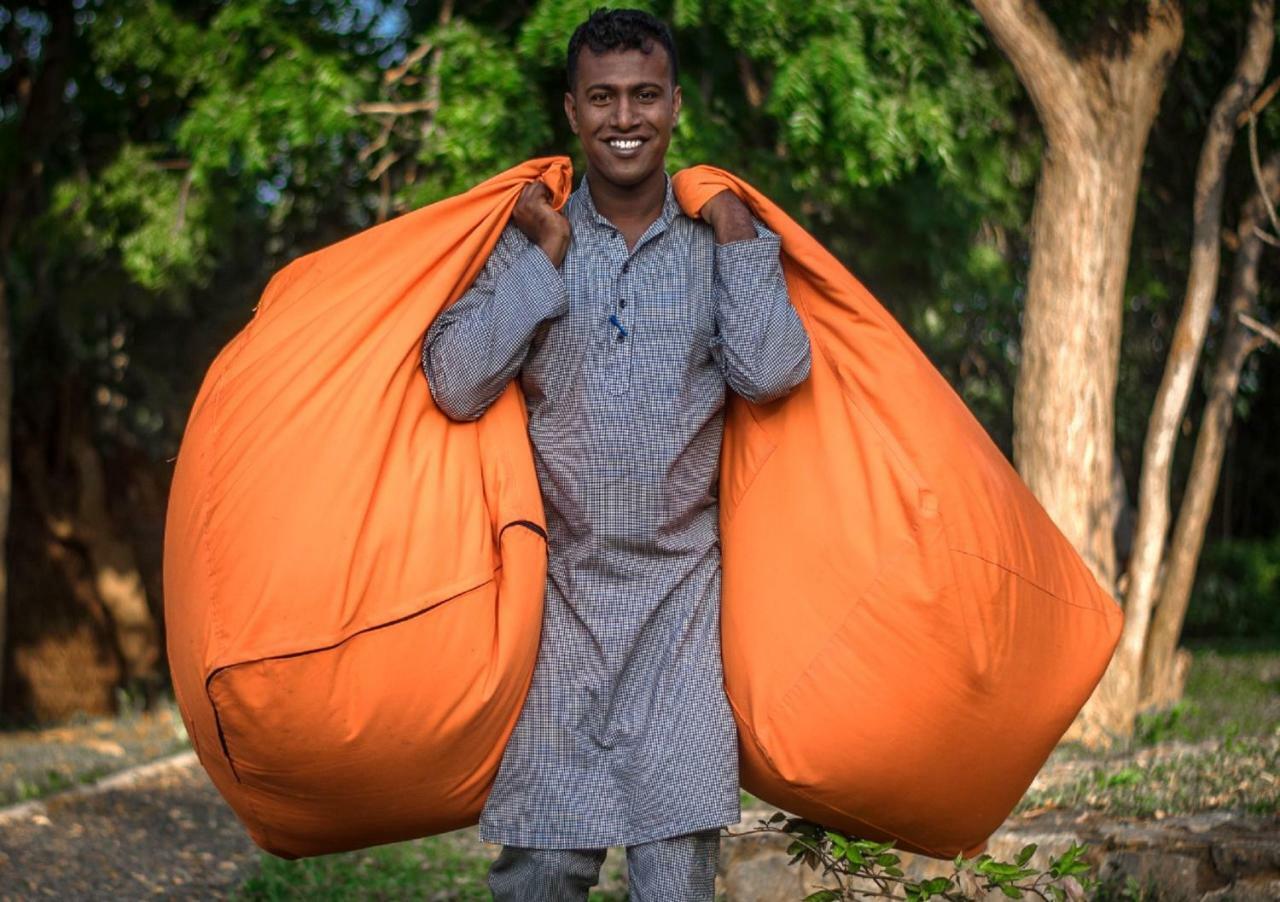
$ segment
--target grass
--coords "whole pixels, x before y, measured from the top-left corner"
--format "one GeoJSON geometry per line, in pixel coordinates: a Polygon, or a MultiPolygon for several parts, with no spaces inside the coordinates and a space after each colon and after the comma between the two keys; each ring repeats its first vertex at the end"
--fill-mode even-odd
{"type": "Polygon", "coordinates": [[[113,717],[76,715],[63,724],[41,727],[26,725],[0,731],[0,806],[39,799],[81,784],[92,783],[109,774],[179,752],[190,746],[175,700],[167,698],[158,701],[153,710],[140,713],[125,706],[123,715],[113,717]]]}
{"type": "Polygon", "coordinates": [[[486,902],[491,899],[485,880],[489,860],[468,850],[451,835],[385,845],[359,851],[290,861],[262,854],[260,872],[241,886],[238,898],[245,900],[290,900],[390,899],[411,898],[455,902],[486,902]]]}
{"type": "Polygon", "coordinates": [[[1280,641],[1261,639],[1187,643],[1194,655],[1183,698],[1169,710],[1139,716],[1130,746],[1103,755],[1070,743],[1055,751],[1050,763],[1060,764],[1066,776],[1043,789],[1028,792],[1015,809],[1015,813],[1043,807],[1087,808],[1117,815],[1155,818],[1215,809],[1230,809],[1257,814],[1274,814],[1280,807],[1280,703],[1280,641]]]}
{"type": "MultiPolygon", "coordinates": [[[[1231,808],[1258,813],[1280,811],[1280,791],[1275,774],[1280,773],[1280,641],[1240,641],[1188,644],[1195,653],[1184,697],[1172,710],[1140,717],[1132,744],[1104,755],[1064,743],[1050,761],[1061,765],[1062,778],[1044,789],[1027,793],[1014,813],[1040,807],[1090,808],[1115,814],[1155,818],[1214,808],[1231,808]]],[[[481,844],[472,830],[292,862],[262,853],[260,871],[240,887],[238,898],[245,900],[419,899],[428,902],[486,902],[492,898],[485,879],[496,849],[481,844]]],[[[98,775],[104,765],[96,758],[69,772],[47,768],[25,772],[26,783],[13,782],[13,795],[30,798],[98,775]]],[[[601,884],[590,893],[590,902],[626,902],[620,876],[626,862],[613,854],[602,869],[601,884]]],[[[1146,899],[1145,887],[1113,885],[1100,898],[1122,900],[1146,899]]],[[[740,792],[744,809],[762,804],[752,793],[740,792]]]]}
{"type": "Polygon", "coordinates": [[[1182,702],[1168,714],[1142,716],[1138,725],[1139,741],[1149,745],[1169,737],[1194,741],[1229,736],[1270,735],[1280,723],[1280,640],[1272,639],[1185,643],[1194,656],[1182,702]]]}
{"type": "MultiPolygon", "coordinates": [[[[262,853],[260,871],[240,887],[238,900],[265,902],[269,900],[368,900],[413,899],[425,902],[489,902],[492,898],[486,879],[492,858],[468,830],[357,851],[290,861],[262,853]]],[[[626,902],[626,890],[618,888],[621,877],[619,863],[611,858],[602,869],[602,884],[591,891],[588,902],[626,902]]]]}
{"type": "Polygon", "coordinates": [[[1077,769],[1073,777],[1042,790],[1029,790],[1015,809],[1015,813],[1048,807],[1096,810],[1115,815],[1155,818],[1222,808],[1257,814],[1273,814],[1280,810],[1280,782],[1274,775],[1280,771],[1280,727],[1269,737],[1233,737],[1186,748],[1161,757],[1126,756],[1077,769]]]}

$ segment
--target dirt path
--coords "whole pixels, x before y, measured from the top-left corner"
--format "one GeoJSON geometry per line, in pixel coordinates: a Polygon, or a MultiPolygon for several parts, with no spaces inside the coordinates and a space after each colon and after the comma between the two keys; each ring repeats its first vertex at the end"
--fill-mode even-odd
{"type": "MultiPolygon", "coordinates": [[[[260,854],[193,754],[189,751],[45,798],[0,809],[0,901],[24,899],[133,899],[161,896],[188,899],[225,899],[258,869],[260,854]]],[[[1090,815],[1112,833],[1091,832],[1085,840],[1124,858],[1123,869],[1175,884],[1185,870],[1188,898],[1200,898],[1202,877],[1212,872],[1214,887],[1243,891],[1240,899],[1280,898],[1279,819],[1274,815],[1236,817],[1248,835],[1236,836],[1225,811],[1161,821],[1090,815]],[[1163,835],[1186,820],[1194,840],[1163,835]]],[[[798,870],[787,866],[784,850],[758,849],[741,839],[722,846],[722,860],[739,880],[731,899],[802,899],[798,870]],[[788,885],[786,892],[768,881],[777,878],[788,885]],[[778,858],[776,863],[755,860],[762,855],[778,858]]],[[[1037,830],[1034,841],[1045,843],[1045,849],[1068,835],[1067,821],[1077,833],[1084,814],[1068,810],[1025,812],[1005,824],[1010,856],[1037,830]],[[1044,817],[1067,820],[1050,830],[1044,817]]],[[[1062,762],[1050,766],[1036,779],[1043,789],[1078,778],[1088,762],[1062,762]]],[[[1209,751],[1195,747],[1143,751],[1131,764],[1143,769],[1181,754],[1209,751]]],[[[476,851],[493,852],[475,842],[476,851]]]]}
{"type": "Polygon", "coordinates": [[[189,899],[223,899],[257,867],[258,851],[205,774],[192,751],[84,787],[0,811],[0,900],[36,898],[110,900],[169,895],[189,899]]]}

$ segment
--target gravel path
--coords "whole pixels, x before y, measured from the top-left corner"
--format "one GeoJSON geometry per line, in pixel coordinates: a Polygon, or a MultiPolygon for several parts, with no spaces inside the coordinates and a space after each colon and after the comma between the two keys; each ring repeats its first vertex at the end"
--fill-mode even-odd
{"type": "Polygon", "coordinates": [[[257,868],[259,852],[203,771],[192,751],[84,787],[0,811],[0,900],[41,898],[111,900],[172,896],[187,899],[224,899],[257,868]]]}

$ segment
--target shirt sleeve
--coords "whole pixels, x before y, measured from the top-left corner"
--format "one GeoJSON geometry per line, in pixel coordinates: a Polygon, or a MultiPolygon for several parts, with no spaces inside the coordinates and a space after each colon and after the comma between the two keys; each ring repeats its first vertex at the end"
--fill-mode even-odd
{"type": "Polygon", "coordinates": [[[542,321],[565,314],[570,307],[564,278],[541,247],[529,240],[513,223],[508,224],[474,284],[453,304],[439,314],[425,334],[422,349],[422,367],[435,404],[451,419],[469,421],[478,419],[498,397],[525,362],[532,337],[542,321]]]}
{"type": "Polygon", "coordinates": [[[790,300],[780,258],[781,238],[753,216],[757,237],[715,245],[716,334],[711,341],[711,351],[729,387],[752,402],[761,403],[783,397],[808,377],[811,365],[810,339],[790,300]]]}

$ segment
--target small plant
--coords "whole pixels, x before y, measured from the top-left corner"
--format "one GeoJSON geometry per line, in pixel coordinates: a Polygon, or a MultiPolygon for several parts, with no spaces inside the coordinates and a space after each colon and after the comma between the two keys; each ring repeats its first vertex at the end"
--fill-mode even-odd
{"type": "Polygon", "coordinates": [[[1154,745],[1167,740],[1182,736],[1186,733],[1184,723],[1194,706],[1185,699],[1181,699],[1165,710],[1153,712],[1145,712],[1138,715],[1135,724],[1135,743],[1141,745],[1154,745]]]}
{"type": "Polygon", "coordinates": [[[1114,875],[1108,880],[1101,883],[1094,897],[1094,902],[1150,902],[1159,898],[1158,886],[1152,878],[1140,883],[1134,875],[1124,875],[1122,884],[1119,875],[1114,875]]]}
{"type": "Polygon", "coordinates": [[[1088,847],[1074,843],[1043,872],[1027,865],[1037,848],[1034,842],[1023,847],[1013,862],[1002,862],[985,853],[971,860],[958,855],[953,861],[954,874],[915,881],[905,876],[899,856],[891,851],[895,843],[856,839],[811,821],[776,812],[769,818],[760,820],[761,828],[731,835],[739,836],[755,832],[780,832],[794,837],[786,852],[792,856],[790,864],[802,863],[815,870],[822,869],[822,876],[834,876],[839,889],[823,889],[805,896],[804,902],[829,902],[866,897],[902,898],[910,902],[923,902],[928,899],[965,900],[973,898],[972,893],[996,889],[1015,900],[1028,896],[1056,902],[1081,898],[1098,887],[1098,881],[1087,874],[1091,866],[1080,858],[1088,847]],[[845,886],[847,878],[870,880],[878,889],[873,891],[845,886]],[[960,879],[966,873],[972,889],[966,893],[960,879]]]}

